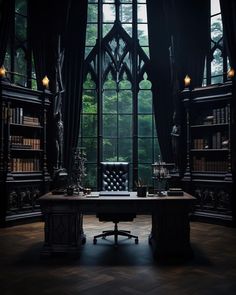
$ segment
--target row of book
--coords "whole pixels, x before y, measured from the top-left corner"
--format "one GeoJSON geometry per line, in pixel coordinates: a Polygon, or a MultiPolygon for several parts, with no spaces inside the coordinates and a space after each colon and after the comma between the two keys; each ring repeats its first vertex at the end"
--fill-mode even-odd
{"type": "Polygon", "coordinates": [[[216,132],[207,138],[197,138],[193,139],[193,148],[196,149],[224,149],[228,148],[229,141],[228,140],[224,134],[225,133],[218,132],[216,132]]]}
{"type": "Polygon", "coordinates": [[[227,171],[228,167],[228,165],[227,161],[221,160],[208,160],[204,158],[206,157],[196,158],[198,157],[193,157],[193,171],[204,171],[208,172],[212,171],[214,172],[223,171],[227,171]]]}
{"type": "Polygon", "coordinates": [[[196,123],[197,124],[209,125],[214,124],[222,124],[229,123],[229,114],[230,114],[228,105],[220,108],[215,108],[211,111],[213,112],[205,111],[203,110],[197,118],[196,123]]]}
{"type": "Polygon", "coordinates": [[[40,162],[38,158],[23,159],[21,158],[12,158],[11,163],[11,168],[12,172],[35,172],[40,170],[40,162]]]}
{"type": "Polygon", "coordinates": [[[10,108],[10,123],[17,124],[22,124],[34,126],[40,126],[39,118],[35,116],[29,116],[25,114],[23,108],[18,107],[16,108],[10,108]]]}
{"type": "Polygon", "coordinates": [[[34,138],[25,138],[22,136],[11,136],[10,141],[11,139],[11,147],[14,148],[30,149],[39,150],[41,146],[41,142],[40,139],[34,138]]]}
{"type": "Polygon", "coordinates": [[[224,106],[226,107],[218,108],[213,109],[213,124],[221,124],[228,123],[229,121],[229,108],[228,106],[224,106]]]}

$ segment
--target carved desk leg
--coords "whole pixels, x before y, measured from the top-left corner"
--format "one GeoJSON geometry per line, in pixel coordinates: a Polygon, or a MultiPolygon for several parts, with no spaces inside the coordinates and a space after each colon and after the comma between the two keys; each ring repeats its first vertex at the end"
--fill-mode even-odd
{"type": "Polygon", "coordinates": [[[192,251],[190,243],[190,227],[188,213],[189,211],[188,204],[186,204],[175,202],[170,203],[162,201],[164,202],[156,208],[156,213],[153,213],[152,218],[152,231],[150,236],[149,241],[153,249],[153,253],[155,258],[159,260],[167,259],[184,259],[192,257],[192,251]]]}
{"type": "Polygon", "coordinates": [[[64,253],[79,254],[80,249],[82,244],[86,241],[82,226],[82,214],[76,211],[75,209],[67,207],[60,208],[59,206],[44,206],[42,209],[44,215],[45,223],[45,242],[42,250],[40,255],[49,255],[55,253],[64,253]]]}

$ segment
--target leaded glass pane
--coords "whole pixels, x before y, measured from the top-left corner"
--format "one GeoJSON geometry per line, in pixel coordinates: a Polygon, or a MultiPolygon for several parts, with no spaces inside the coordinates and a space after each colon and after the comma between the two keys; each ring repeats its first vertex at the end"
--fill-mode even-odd
{"type": "Polygon", "coordinates": [[[83,126],[82,131],[84,137],[96,137],[97,135],[97,115],[89,114],[83,114],[82,117],[83,126]]]}
{"type": "Polygon", "coordinates": [[[82,104],[82,112],[85,113],[97,113],[97,94],[95,90],[85,90],[83,91],[82,104]]]}
{"type": "Polygon", "coordinates": [[[103,136],[106,137],[117,137],[117,115],[103,115],[103,136]]]}
{"type": "Polygon", "coordinates": [[[223,83],[223,76],[222,75],[220,76],[212,77],[211,80],[211,84],[214,84],[223,83]]]}
{"type": "Polygon", "coordinates": [[[123,161],[132,162],[132,139],[126,138],[120,138],[118,142],[118,161],[123,161]]]}
{"type": "Polygon", "coordinates": [[[90,162],[96,162],[97,160],[97,139],[96,137],[94,138],[83,138],[83,141],[82,146],[85,147],[87,161],[90,162]]]}
{"type": "Polygon", "coordinates": [[[211,0],[211,15],[213,15],[221,12],[220,7],[220,5],[219,0],[211,0]]]}
{"type": "Polygon", "coordinates": [[[128,80],[126,75],[123,75],[123,79],[119,82],[119,89],[131,89],[132,87],[132,85],[130,81],[128,80]]]}
{"type": "Polygon", "coordinates": [[[117,161],[117,139],[105,138],[103,140],[103,161],[117,161]]]}
{"type": "Polygon", "coordinates": [[[146,137],[150,136],[151,138],[152,134],[152,115],[138,115],[138,136],[142,137],[146,137]]]}
{"type": "Polygon", "coordinates": [[[130,4],[121,4],[120,7],[120,21],[123,23],[132,23],[132,5],[130,4]]]}
{"type": "Polygon", "coordinates": [[[148,28],[147,24],[138,24],[138,36],[139,42],[141,46],[148,46],[148,28]]]}
{"type": "Polygon", "coordinates": [[[103,37],[107,35],[106,34],[110,31],[113,26],[114,25],[106,23],[104,24],[103,25],[103,37]]]}
{"type": "Polygon", "coordinates": [[[146,5],[140,4],[142,5],[138,5],[138,22],[142,23],[146,23],[147,21],[147,16],[146,5]]]}
{"type": "Polygon", "coordinates": [[[106,22],[112,22],[112,24],[115,20],[115,5],[113,4],[104,4],[103,7],[103,21],[106,22]]]}
{"type": "Polygon", "coordinates": [[[148,77],[146,73],[143,75],[143,79],[144,80],[140,81],[139,85],[140,89],[151,89],[152,85],[152,84],[148,79],[148,77]]]}
{"type": "Polygon", "coordinates": [[[131,137],[132,135],[132,115],[119,115],[119,137],[131,137]]]}
{"type": "Polygon", "coordinates": [[[213,54],[214,59],[213,60],[211,63],[211,75],[213,76],[223,74],[223,61],[222,54],[221,50],[217,49],[216,49],[213,54]]]}
{"type": "Polygon", "coordinates": [[[89,72],[86,77],[86,79],[84,83],[83,84],[83,88],[86,89],[95,89],[96,87],[96,85],[94,81],[92,80],[91,75],[89,72]]]}
{"type": "Polygon", "coordinates": [[[223,36],[223,31],[221,15],[217,15],[211,18],[211,37],[214,42],[218,42],[223,36]]]}
{"type": "Polygon", "coordinates": [[[138,94],[138,112],[141,113],[152,113],[152,94],[151,90],[140,90],[138,94]]]}
{"type": "Polygon", "coordinates": [[[25,41],[27,38],[27,18],[23,17],[19,15],[16,15],[15,18],[15,30],[16,30],[15,32],[17,40],[23,42],[21,41],[25,41]]]}
{"type": "Polygon", "coordinates": [[[103,95],[103,113],[117,113],[117,92],[113,90],[104,90],[103,95]]]}
{"type": "Polygon", "coordinates": [[[130,90],[120,90],[118,94],[118,109],[119,113],[132,113],[132,102],[133,100],[132,95],[132,91],[130,90]]]}
{"type": "Polygon", "coordinates": [[[151,138],[139,138],[138,141],[138,161],[141,162],[145,162],[143,163],[150,162],[151,164],[152,160],[152,151],[153,139],[151,138]]]}
{"type": "Polygon", "coordinates": [[[94,47],[85,47],[85,60],[89,54],[93,48],[94,47]]]}
{"type": "Polygon", "coordinates": [[[98,20],[98,8],[97,4],[88,4],[88,8],[87,21],[90,22],[97,22],[98,20]]]}
{"type": "Polygon", "coordinates": [[[149,47],[145,46],[147,47],[142,47],[142,48],[146,55],[150,58],[150,52],[149,47]]]}
{"type": "Polygon", "coordinates": [[[127,33],[128,33],[131,38],[132,36],[132,24],[129,24],[123,23],[122,26],[127,33]]]}
{"type": "Polygon", "coordinates": [[[109,73],[103,87],[105,89],[116,89],[116,83],[113,78],[111,73],[109,73]]]}
{"type": "Polygon", "coordinates": [[[86,37],[86,46],[94,46],[96,44],[97,36],[97,25],[95,24],[87,24],[86,37]]]}

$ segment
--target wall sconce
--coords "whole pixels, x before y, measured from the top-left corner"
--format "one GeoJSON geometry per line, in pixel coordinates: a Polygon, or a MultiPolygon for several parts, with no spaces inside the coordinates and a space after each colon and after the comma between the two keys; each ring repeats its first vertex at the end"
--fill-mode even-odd
{"type": "Polygon", "coordinates": [[[191,79],[187,74],[184,79],[184,83],[185,87],[189,87],[191,80],[191,79]]]}
{"type": "Polygon", "coordinates": [[[42,80],[42,82],[43,86],[47,89],[49,89],[49,80],[47,76],[45,76],[42,80]]]}
{"type": "Polygon", "coordinates": [[[228,72],[227,71],[227,75],[228,79],[233,79],[234,75],[235,77],[235,72],[233,68],[230,68],[228,72]]]}
{"type": "Polygon", "coordinates": [[[6,70],[4,66],[2,65],[0,68],[0,78],[4,78],[6,75],[6,70]]]}

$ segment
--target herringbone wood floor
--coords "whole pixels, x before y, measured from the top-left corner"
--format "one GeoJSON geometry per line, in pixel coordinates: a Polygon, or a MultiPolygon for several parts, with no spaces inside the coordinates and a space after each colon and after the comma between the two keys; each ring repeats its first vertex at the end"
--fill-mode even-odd
{"type": "Polygon", "coordinates": [[[41,259],[39,253],[44,241],[43,223],[39,222],[0,229],[0,295],[21,294],[27,295],[46,294],[102,294],[107,295],[112,294],[147,294],[151,295],[156,294],[160,295],[177,294],[199,295],[212,294],[236,294],[236,230],[232,228],[196,222],[191,222],[191,241],[195,255],[192,260],[179,264],[172,263],[162,264],[153,261],[151,249],[148,244],[147,239],[150,228],[151,221],[150,217],[138,216],[133,223],[120,223],[119,227],[123,229],[130,229],[133,233],[138,235],[140,242],[136,246],[133,240],[120,240],[120,245],[116,250],[112,245],[112,241],[98,240],[98,245],[93,245],[92,240],[93,236],[101,231],[112,227],[111,223],[101,224],[94,216],[84,216],[84,228],[87,235],[87,243],[83,248],[79,258],[64,256],[41,259]]]}

